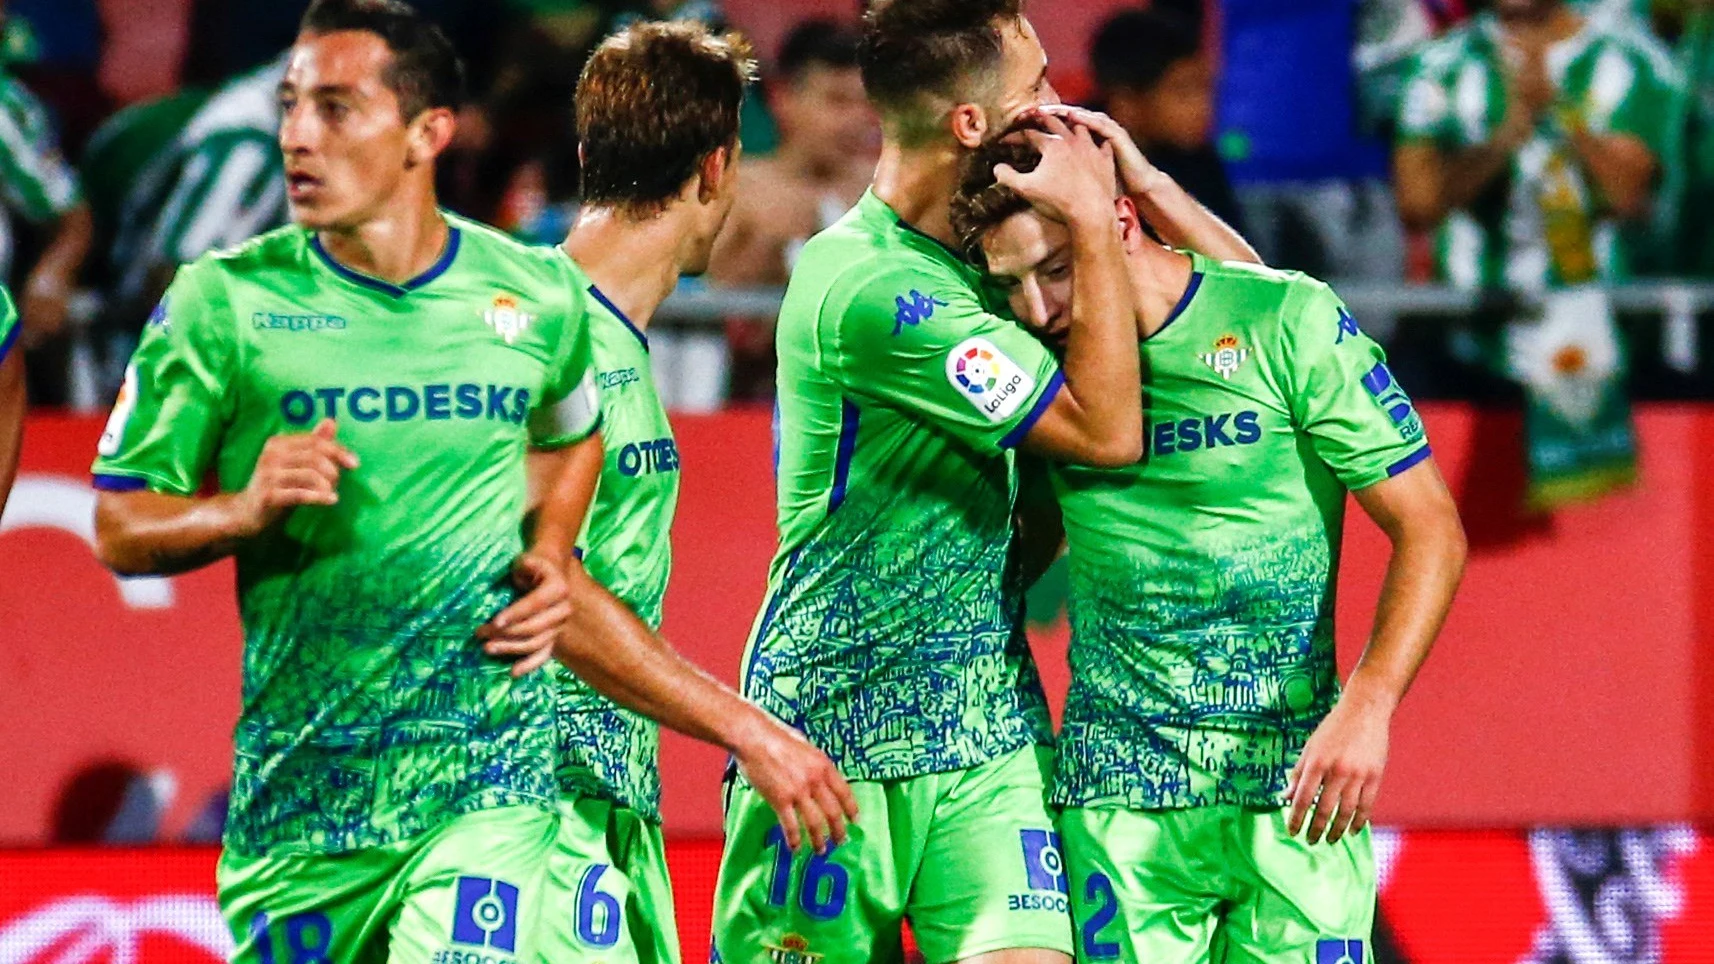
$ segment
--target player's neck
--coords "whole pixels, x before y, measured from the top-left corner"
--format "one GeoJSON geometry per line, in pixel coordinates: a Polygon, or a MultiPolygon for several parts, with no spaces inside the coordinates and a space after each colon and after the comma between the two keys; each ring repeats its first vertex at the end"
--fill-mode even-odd
{"type": "Polygon", "coordinates": [[[635,327],[645,330],[655,311],[676,286],[680,275],[679,256],[685,235],[673,210],[647,219],[634,219],[609,206],[583,207],[562,247],[635,327]]]}
{"type": "Polygon", "coordinates": [[[1127,256],[1128,273],[1133,291],[1139,339],[1146,339],[1163,328],[1183,299],[1192,279],[1194,261],[1188,256],[1152,243],[1147,243],[1127,256]]]}
{"type": "Polygon", "coordinates": [[[873,186],[876,195],[913,228],[950,246],[955,244],[949,216],[951,198],[956,188],[961,152],[956,145],[949,144],[907,149],[890,139],[885,142],[877,165],[873,186]]]}
{"type": "Polygon", "coordinates": [[[787,139],[782,141],[776,154],[777,161],[784,170],[797,179],[817,187],[828,187],[835,186],[845,181],[846,167],[840,164],[830,162],[811,147],[796,139],[787,139]]]}
{"type": "Polygon", "coordinates": [[[422,205],[398,204],[379,217],[350,228],[317,232],[322,248],[339,264],[363,275],[395,284],[403,284],[424,274],[440,260],[449,241],[450,227],[436,206],[432,193],[422,205]]]}

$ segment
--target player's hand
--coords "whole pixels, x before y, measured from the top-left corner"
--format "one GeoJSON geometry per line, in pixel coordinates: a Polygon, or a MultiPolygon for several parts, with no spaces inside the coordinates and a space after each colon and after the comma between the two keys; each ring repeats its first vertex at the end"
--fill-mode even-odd
{"type": "Polygon", "coordinates": [[[22,338],[26,347],[34,348],[62,333],[69,311],[69,304],[72,287],[70,281],[56,274],[37,271],[31,275],[21,293],[18,308],[23,331],[22,338]]]}
{"type": "Polygon", "coordinates": [[[1103,142],[1111,148],[1117,168],[1118,184],[1128,196],[1146,196],[1170,181],[1169,177],[1149,161],[1124,127],[1106,114],[1073,105],[1043,105],[1038,110],[1043,114],[1060,117],[1073,126],[1086,128],[1094,134],[1098,141],[1103,142]]]}
{"type": "Polygon", "coordinates": [[[569,585],[561,564],[544,554],[526,552],[515,561],[512,572],[513,582],[524,594],[477,630],[477,637],[484,642],[484,652],[491,657],[515,659],[510,674],[518,678],[540,668],[552,658],[555,642],[561,629],[572,614],[569,585]]]}
{"type": "Polygon", "coordinates": [[[1342,698],[1315,730],[1288,779],[1289,833],[1296,837],[1313,809],[1305,841],[1312,845],[1324,839],[1333,844],[1348,834],[1361,831],[1367,824],[1380,787],[1387,756],[1391,710],[1373,702],[1342,698]]]}
{"type": "Polygon", "coordinates": [[[1088,127],[1071,127],[1061,118],[1049,113],[1037,113],[1042,129],[1026,129],[1019,133],[1041,153],[1041,161],[1033,171],[1021,174],[1008,164],[995,165],[994,174],[998,182],[1014,190],[1048,218],[1070,224],[1080,222],[1099,224],[1114,219],[1113,200],[1114,157],[1110,144],[1097,144],[1088,127]]]}
{"type": "Polygon", "coordinates": [[[825,853],[830,841],[836,845],[847,840],[847,821],[855,821],[858,811],[856,800],[848,784],[831,761],[798,732],[757,710],[757,721],[750,736],[734,750],[738,769],[777,814],[788,847],[797,851],[806,833],[816,853],[825,853]]]}
{"type": "Polygon", "coordinates": [[[275,435],[265,443],[250,480],[237,501],[243,516],[240,527],[245,535],[254,535],[266,529],[299,505],[330,506],[338,502],[337,489],[341,472],[357,468],[359,461],[355,454],[335,441],[336,423],[331,419],[323,419],[310,433],[275,435]]]}

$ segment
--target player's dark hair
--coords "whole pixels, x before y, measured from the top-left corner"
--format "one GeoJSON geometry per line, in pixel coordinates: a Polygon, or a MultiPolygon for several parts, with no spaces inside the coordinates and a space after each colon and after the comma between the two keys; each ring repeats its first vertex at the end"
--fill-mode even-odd
{"type": "Polygon", "coordinates": [[[799,23],[788,33],[781,46],[776,61],[778,75],[786,82],[795,82],[807,69],[817,66],[839,70],[855,68],[858,64],[858,48],[861,36],[854,28],[838,21],[822,18],[812,18],[799,23]]]}
{"type": "Polygon", "coordinates": [[[675,198],[713,151],[735,147],[739,133],[739,115],[746,85],[755,79],[755,64],[746,41],[735,34],[716,35],[699,23],[679,21],[638,23],[602,41],[585,66],[576,91],[576,125],[582,157],[582,196],[585,203],[615,205],[636,216],[656,213],[675,198]]]}
{"type": "Polygon", "coordinates": [[[1003,46],[1000,24],[1022,17],[1022,0],[874,0],[865,17],[858,58],[865,89],[892,134],[908,147],[927,142],[938,133],[945,102],[965,102],[982,89],[997,85],[1003,46]]]}
{"type": "Polygon", "coordinates": [[[993,142],[966,156],[963,162],[959,187],[953,198],[950,213],[951,224],[958,247],[971,262],[985,266],[986,262],[981,243],[983,235],[1013,216],[1031,209],[1032,204],[1016,191],[995,180],[994,169],[998,164],[1008,164],[1020,173],[1032,172],[1039,165],[1041,156],[1038,150],[1022,139],[1004,138],[993,142]]]}
{"type": "Polygon", "coordinates": [[[382,82],[397,95],[403,116],[409,121],[425,110],[437,108],[457,109],[464,104],[466,83],[464,67],[449,40],[437,26],[401,0],[313,0],[300,23],[300,34],[324,34],[342,31],[360,31],[374,34],[384,41],[393,57],[383,73],[382,82]]]}
{"type": "Polygon", "coordinates": [[[1144,92],[1155,87],[1173,64],[1198,56],[1201,47],[1199,31],[1191,21],[1175,10],[1147,8],[1120,11],[1103,23],[1093,37],[1089,51],[1090,69],[1101,92],[1125,91],[1144,92]]]}

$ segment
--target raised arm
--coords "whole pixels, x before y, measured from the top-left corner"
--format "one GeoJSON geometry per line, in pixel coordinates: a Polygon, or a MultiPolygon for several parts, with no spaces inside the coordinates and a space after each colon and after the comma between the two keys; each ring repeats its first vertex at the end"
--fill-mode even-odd
{"type": "Polygon", "coordinates": [[[1313,734],[1292,773],[1290,831],[1297,834],[1313,807],[1307,841],[1335,841],[1366,826],[1382,782],[1392,716],[1430,651],[1449,610],[1465,564],[1466,541],[1454,502],[1433,460],[1429,458],[1395,476],[1354,492],[1355,500],[1391,541],[1392,550],[1370,639],[1337,704],[1313,734]]]}
{"type": "Polygon", "coordinates": [[[22,348],[14,342],[8,351],[6,336],[0,335],[0,513],[2,515],[16,476],[21,452],[24,419],[27,402],[22,348]]]}
{"type": "Polygon", "coordinates": [[[1238,232],[1189,194],[1172,178],[1149,161],[1123,126],[1106,114],[1068,105],[1055,105],[1042,108],[1044,112],[1054,113],[1077,125],[1086,127],[1112,146],[1120,184],[1143,216],[1167,244],[1200,253],[1211,258],[1260,264],[1261,257],[1238,232]]]}

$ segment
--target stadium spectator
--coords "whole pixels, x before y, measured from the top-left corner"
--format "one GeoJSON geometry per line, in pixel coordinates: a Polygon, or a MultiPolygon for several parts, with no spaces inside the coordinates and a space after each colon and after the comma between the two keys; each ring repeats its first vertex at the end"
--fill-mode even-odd
{"type": "Polygon", "coordinates": [[[1105,112],[1125,127],[1152,163],[1213,212],[1242,232],[1242,219],[1224,165],[1210,142],[1214,110],[1213,70],[1204,53],[1197,23],[1172,10],[1155,7],[1122,11],[1102,24],[1090,47],[1090,65],[1105,112]]]}
{"type": "MultiPolygon", "coordinates": [[[[865,96],[857,64],[857,35],[851,27],[819,18],[799,24],[783,41],[768,96],[782,136],[774,155],[755,159],[740,168],[738,199],[711,261],[710,279],[723,284],[784,286],[804,241],[842,216],[862,195],[872,177],[879,140],[879,123],[865,96]]],[[[736,319],[727,328],[731,356],[730,397],[738,399],[772,398],[774,370],[773,327],[770,319],[736,319]]]]}

